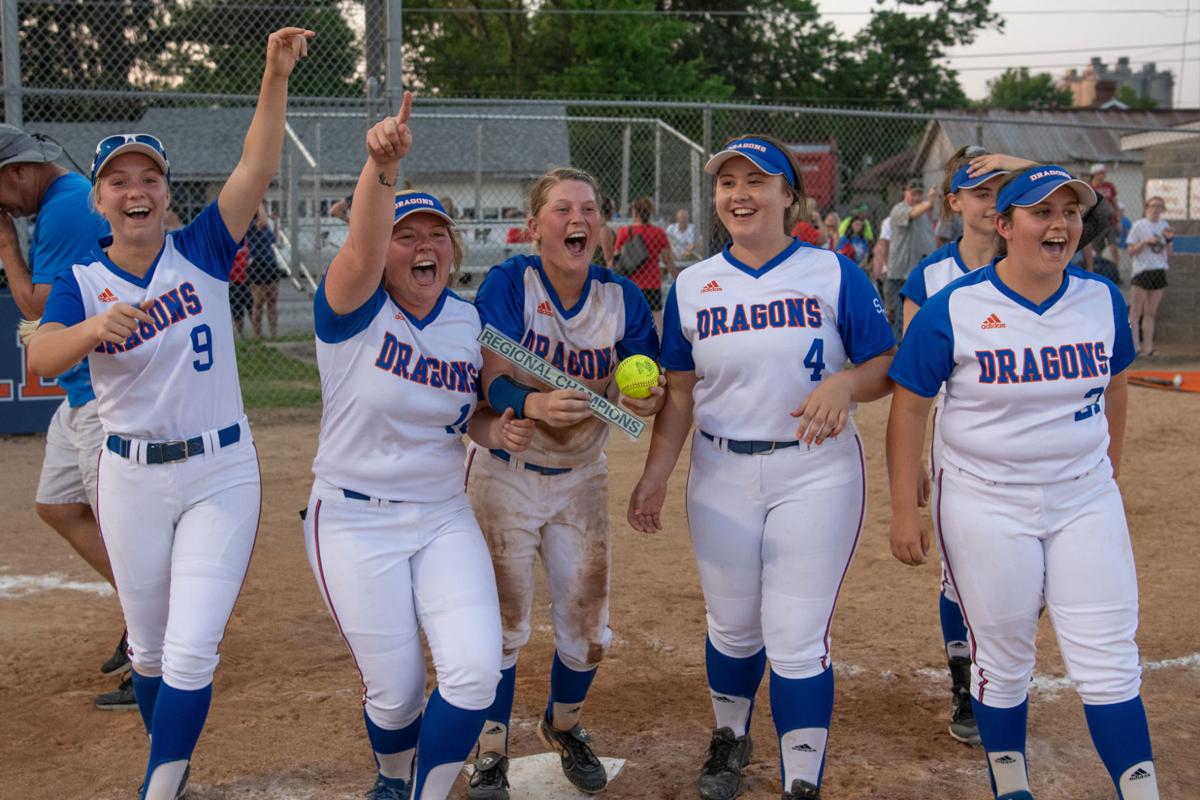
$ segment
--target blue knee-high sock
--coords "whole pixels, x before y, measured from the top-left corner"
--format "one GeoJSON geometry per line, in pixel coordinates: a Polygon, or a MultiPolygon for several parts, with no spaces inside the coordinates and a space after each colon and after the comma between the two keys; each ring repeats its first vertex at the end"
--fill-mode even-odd
{"type": "MultiPolygon", "coordinates": [[[[947,656],[951,657],[951,643],[966,643],[968,634],[964,618],[959,604],[951,600],[942,591],[939,601],[939,614],[943,639],[947,656]]],[[[962,657],[969,657],[969,650],[954,655],[962,657]]]]}
{"type": "Polygon", "coordinates": [[[710,689],[714,694],[714,712],[717,719],[717,727],[731,727],[736,735],[743,735],[749,731],[757,692],[765,671],[766,663],[765,647],[750,657],[737,658],[723,654],[715,648],[710,638],[706,638],[705,657],[707,678],[710,689]],[[747,702],[739,704],[738,699],[747,702]],[[743,722],[740,726],[732,723],[743,722]]]}
{"type": "Polygon", "coordinates": [[[1010,757],[1000,756],[1004,761],[998,761],[992,757],[993,753],[1019,753],[1019,764],[1012,764],[1013,768],[1019,767],[1021,773],[1027,777],[1027,767],[1025,763],[1025,755],[1028,709],[1028,697],[1018,706],[1010,708],[998,708],[985,705],[972,696],[972,703],[982,742],[988,758],[989,774],[994,794],[1020,797],[1010,790],[1010,780],[1019,780],[1020,774],[1011,778],[997,775],[997,769],[1003,769],[1005,763],[1011,764],[1010,757]]]}
{"type": "Polygon", "coordinates": [[[417,748],[416,770],[413,785],[412,800],[421,800],[425,785],[434,771],[439,770],[439,779],[448,776],[451,783],[474,746],[488,714],[488,709],[472,710],[458,708],[442,698],[439,690],[435,689],[429,698],[424,713],[417,748]],[[445,765],[454,765],[452,769],[437,770],[445,765]]]}
{"type": "Polygon", "coordinates": [[[196,690],[181,690],[163,681],[158,690],[152,721],[150,757],[145,777],[145,787],[149,787],[154,770],[162,764],[183,760],[190,761],[205,722],[211,701],[212,685],[196,690]]]}
{"type": "Polygon", "coordinates": [[[1101,705],[1084,705],[1086,720],[1096,749],[1117,788],[1119,797],[1123,797],[1120,782],[1122,774],[1135,764],[1153,760],[1151,743],[1146,716],[1141,698],[1139,696],[1121,703],[1101,705]]]}
{"type": "Polygon", "coordinates": [[[596,673],[595,668],[584,671],[575,670],[567,666],[556,651],[553,657],[550,678],[550,691],[546,711],[546,720],[557,728],[556,722],[561,723],[564,729],[573,728],[578,719],[580,712],[579,708],[585,700],[596,673]],[[555,705],[559,706],[559,720],[555,719],[555,705]]]}
{"type": "Polygon", "coordinates": [[[834,679],[831,666],[815,677],[803,679],[788,679],[771,670],[769,686],[771,709],[781,746],[781,774],[785,790],[790,790],[790,783],[799,777],[819,787],[823,776],[827,736],[832,716],[834,697],[834,679]]]}
{"type": "Polygon", "coordinates": [[[131,676],[132,685],[137,702],[139,712],[142,718],[146,732],[150,735],[156,701],[162,682],[161,676],[151,677],[144,676],[133,670],[131,676]]]}
{"type": "MultiPolygon", "coordinates": [[[[379,763],[381,755],[387,756],[414,749],[417,745],[422,719],[419,715],[415,720],[402,728],[393,730],[380,727],[372,721],[364,708],[364,721],[368,736],[380,773],[384,773],[384,765],[379,763]]],[[[407,761],[401,769],[408,769],[407,761]]]]}

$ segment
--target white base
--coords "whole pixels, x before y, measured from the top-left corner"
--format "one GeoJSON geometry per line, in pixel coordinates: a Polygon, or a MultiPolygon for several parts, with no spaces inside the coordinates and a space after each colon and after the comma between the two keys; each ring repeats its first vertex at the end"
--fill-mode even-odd
{"type": "MultiPolygon", "coordinates": [[[[508,775],[514,796],[529,800],[569,800],[592,797],[575,789],[563,774],[559,754],[547,752],[535,755],[510,759],[508,775]]],[[[621,772],[626,762],[622,759],[600,757],[610,784],[621,772]]],[[[464,772],[469,776],[473,771],[473,766],[469,764],[464,767],[464,772]]]]}

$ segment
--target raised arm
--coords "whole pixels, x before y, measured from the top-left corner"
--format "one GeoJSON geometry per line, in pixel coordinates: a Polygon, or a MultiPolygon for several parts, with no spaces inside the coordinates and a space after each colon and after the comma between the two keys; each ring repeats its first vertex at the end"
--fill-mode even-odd
{"type": "Polygon", "coordinates": [[[366,139],[367,159],[361,171],[353,196],[348,238],[331,263],[325,279],[326,300],[335,314],[347,314],[362,305],[380,285],[391,240],[395,207],[395,184],[398,164],[412,146],[412,134],[407,124],[411,112],[412,94],[405,92],[398,115],[380,121],[368,131],[366,139]]]}
{"type": "Polygon", "coordinates": [[[265,67],[256,110],[246,137],[241,157],[218,196],[218,208],[232,239],[241,241],[278,168],[284,135],[289,76],[299,58],[307,55],[308,41],[315,35],[313,31],[289,26],[269,35],[265,67]]]}

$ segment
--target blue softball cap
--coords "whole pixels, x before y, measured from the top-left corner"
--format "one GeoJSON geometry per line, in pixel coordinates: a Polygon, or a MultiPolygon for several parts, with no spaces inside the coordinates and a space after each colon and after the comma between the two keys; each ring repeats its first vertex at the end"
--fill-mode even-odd
{"type": "Polygon", "coordinates": [[[955,193],[962,189],[970,189],[981,185],[994,178],[1010,174],[1008,170],[994,170],[983,174],[973,178],[968,175],[970,164],[965,164],[955,172],[952,178],[950,188],[950,193],[955,193]]]}
{"type": "Polygon", "coordinates": [[[1088,183],[1072,176],[1068,171],[1058,165],[1044,165],[1027,169],[1008,182],[999,192],[995,205],[997,213],[1002,213],[1012,207],[1029,207],[1041,202],[1058,189],[1064,187],[1070,188],[1076,195],[1080,204],[1089,209],[1097,203],[1096,193],[1088,183]]]}
{"type": "Polygon", "coordinates": [[[170,181],[170,164],[161,140],[151,134],[134,133],[130,134],[118,134],[106,137],[97,144],[91,172],[91,180],[93,185],[105,167],[117,156],[130,152],[140,153],[150,158],[161,170],[168,182],[170,181]]]}
{"type": "Polygon", "coordinates": [[[437,198],[429,194],[421,192],[403,192],[395,195],[393,226],[408,216],[415,213],[431,213],[440,217],[453,227],[455,223],[442,204],[437,198]]]}
{"type": "Polygon", "coordinates": [[[761,139],[750,137],[733,140],[721,151],[711,157],[705,165],[705,172],[715,176],[723,164],[730,159],[736,157],[746,157],[767,175],[782,175],[794,190],[797,186],[797,180],[787,155],[775,145],[761,139]]]}

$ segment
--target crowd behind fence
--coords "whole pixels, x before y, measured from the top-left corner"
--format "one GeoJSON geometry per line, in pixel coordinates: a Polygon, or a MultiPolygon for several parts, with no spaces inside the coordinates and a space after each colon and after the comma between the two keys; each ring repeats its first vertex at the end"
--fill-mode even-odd
{"type": "MultiPolygon", "coordinates": [[[[547,167],[569,165],[591,171],[614,208],[611,229],[630,225],[633,206],[652,209],[649,222],[665,228],[685,212],[695,231],[693,252],[676,251],[674,259],[681,268],[712,251],[711,182],[703,173],[704,160],[732,134],[769,132],[797,152],[812,207],[806,218],[821,241],[837,247],[843,218],[856,214],[866,218],[874,239],[906,180],[915,176],[940,186],[943,163],[953,150],[966,143],[1063,166],[1083,174],[1097,161],[1106,165],[1128,221],[1140,218],[1149,178],[1143,169],[1147,149],[1189,135],[1200,147],[1200,111],[895,113],[766,105],[636,101],[444,98],[433,88],[418,93],[411,122],[416,144],[401,168],[405,183],[438,196],[454,214],[467,243],[467,260],[452,289],[470,296],[491,266],[516,253],[533,252],[525,232],[529,186],[547,167]]],[[[174,209],[185,223],[216,196],[220,182],[236,162],[251,115],[265,32],[284,22],[289,5],[76,2],[70,0],[3,0],[4,120],[56,139],[85,174],[96,142],[107,133],[149,132],[163,139],[171,156],[174,209]],[[203,47],[187,40],[186,26],[211,32],[203,47]],[[75,41],[74,53],[52,36],[75,41]]],[[[311,295],[348,231],[342,210],[362,167],[365,131],[396,103],[381,71],[396,60],[361,21],[361,3],[304,5],[305,24],[336,27],[336,53],[320,49],[328,31],[319,29],[313,57],[300,65],[293,81],[284,156],[266,202],[281,279],[278,335],[258,338],[250,328],[240,341],[240,364],[248,405],[295,405],[320,401],[312,341],[311,295]]],[[[1177,219],[1186,234],[1200,235],[1200,180],[1200,176],[1149,184],[1180,195],[1168,198],[1168,219],[1177,219]]],[[[1117,246],[1117,277],[1128,286],[1129,258],[1117,246]]],[[[658,291],[666,292],[673,276],[663,267],[658,291]]]]}

